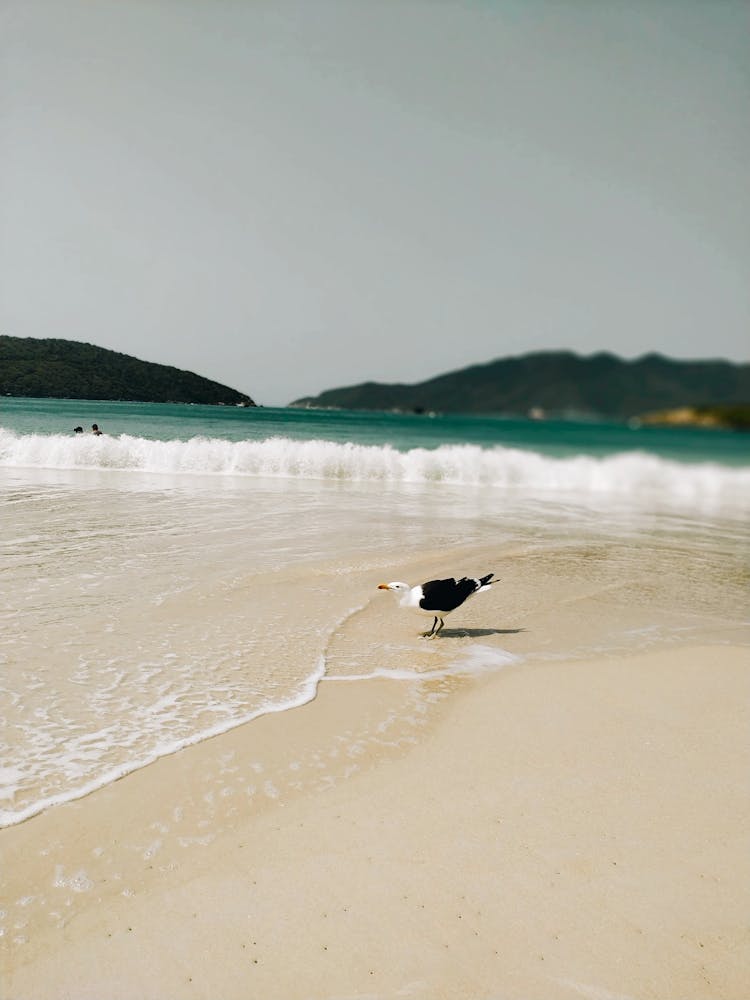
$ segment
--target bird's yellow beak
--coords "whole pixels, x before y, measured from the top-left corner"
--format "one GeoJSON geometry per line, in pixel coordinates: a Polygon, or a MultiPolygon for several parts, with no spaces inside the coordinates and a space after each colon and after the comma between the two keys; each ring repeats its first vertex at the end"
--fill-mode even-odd
{"type": "Polygon", "coordinates": [[[378,589],[389,589],[389,588],[388,584],[383,583],[378,585],[378,589]]]}

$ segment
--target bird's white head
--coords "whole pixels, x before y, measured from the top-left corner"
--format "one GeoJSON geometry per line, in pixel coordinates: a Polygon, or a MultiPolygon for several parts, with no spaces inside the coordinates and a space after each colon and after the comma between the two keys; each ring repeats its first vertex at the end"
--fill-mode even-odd
{"type": "Polygon", "coordinates": [[[411,590],[410,585],[404,582],[395,581],[393,582],[379,584],[378,589],[387,590],[399,593],[405,593],[411,590]]]}

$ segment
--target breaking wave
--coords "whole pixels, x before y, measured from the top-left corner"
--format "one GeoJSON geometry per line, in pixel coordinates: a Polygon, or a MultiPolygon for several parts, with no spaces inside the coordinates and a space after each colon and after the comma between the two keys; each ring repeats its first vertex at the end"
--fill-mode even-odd
{"type": "Polygon", "coordinates": [[[633,451],[598,457],[583,455],[560,458],[503,446],[484,448],[474,445],[446,445],[433,449],[415,448],[401,452],[391,446],[362,445],[321,440],[296,440],[282,437],[235,442],[214,438],[195,437],[189,440],[153,440],[130,435],[76,438],[60,435],[18,434],[0,427],[0,467],[69,470],[111,470],[157,474],[316,479],[368,482],[484,486],[533,491],[563,491],[629,494],[654,493],[666,499],[750,504],[750,469],[706,462],[693,464],[668,460],[645,452],[633,451]]]}

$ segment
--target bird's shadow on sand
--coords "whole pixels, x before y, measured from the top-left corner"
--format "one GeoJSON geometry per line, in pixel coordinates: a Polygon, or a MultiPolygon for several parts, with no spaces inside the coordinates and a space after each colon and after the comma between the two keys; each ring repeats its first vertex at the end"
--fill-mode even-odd
{"type": "Polygon", "coordinates": [[[492,635],[512,635],[522,633],[528,631],[524,628],[504,629],[486,628],[464,629],[452,629],[444,628],[439,633],[438,638],[463,638],[467,637],[474,638],[484,637],[492,635]]]}

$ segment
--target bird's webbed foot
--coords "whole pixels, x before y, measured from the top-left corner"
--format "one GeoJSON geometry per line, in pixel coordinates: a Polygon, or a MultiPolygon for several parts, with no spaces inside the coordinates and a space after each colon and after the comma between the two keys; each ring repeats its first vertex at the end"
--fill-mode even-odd
{"type": "Polygon", "coordinates": [[[429,631],[421,633],[421,637],[426,638],[432,638],[436,633],[436,627],[438,623],[438,618],[435,616],[432,627],[429,631]]]}

